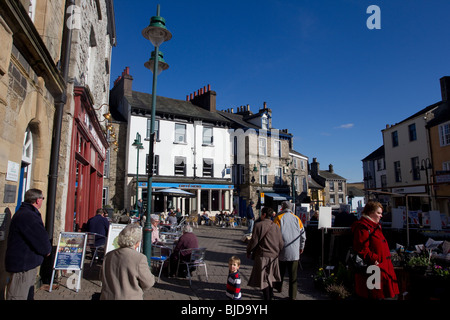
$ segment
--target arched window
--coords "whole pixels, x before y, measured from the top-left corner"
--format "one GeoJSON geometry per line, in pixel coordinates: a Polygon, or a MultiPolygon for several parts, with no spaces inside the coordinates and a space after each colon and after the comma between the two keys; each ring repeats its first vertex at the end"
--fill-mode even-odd
{"type": "Polygon", "coordinates": [[[18,193],[17,204],[17,208],[20,206],[24,198],[25,193],[30,187],[31,174],[33,155],[33,136],[31,131],[29,127],[28,127],[25,133],[24,137],[21,166],[19,188],[18,193]]]}

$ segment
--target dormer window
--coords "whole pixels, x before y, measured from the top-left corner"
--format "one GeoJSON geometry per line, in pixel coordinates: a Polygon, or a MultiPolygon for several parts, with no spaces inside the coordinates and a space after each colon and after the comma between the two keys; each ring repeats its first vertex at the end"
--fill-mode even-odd
{"type": "Polygon", "coordinates": [[[268,119],[266,115],[263,115],[261,119],[261,125],[262,129],[268,130],[269,129],[268,127],[268,123],[269,123],[268,119]]]}

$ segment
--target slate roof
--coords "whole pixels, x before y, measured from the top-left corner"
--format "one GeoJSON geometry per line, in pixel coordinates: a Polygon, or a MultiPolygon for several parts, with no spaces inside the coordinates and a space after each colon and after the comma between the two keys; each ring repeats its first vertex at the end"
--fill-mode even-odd
{"type": "MultiPolygon", "coordinates": [[[[217,112],[211,112],[195,105],[188,101],[180,100],[159,96],[156,97],[156,108],[155,113],[158,115],[163,115],[165,114],[187,119],[208,121],[215,123],[224,123],[228,125],[231,124],[229,120],[221,115],[217,112]]],[[[133,91],[131,96],[127,96],[125,97],[132,108],[150,111],[152,103],[152,94],[133,91]]]]}
{"type": "Polygon", "coordinates": [[[261,128],[255,125],[245,121],[244,118],[245,116],[240,114],[232,113],[221,111],[217,111],[217,113],[233,122],[237,124],[238,127],[250,128],[257,129],[261,129],[261,128]]]}
{"type": "Polygon", "coordinates": [[[378,148],[378,149],[374,151],[363,159],[360,161],[364,161],[378,159],[384,157],[385,155],[384,145],[383,145],[378,148]]]}
{"type": "Polygon", "coordinates": [[[319,170],[319,175],[328,180],[347,180],[341,176],[338,175],[334,173],[332,173],[326,170],[319,170]]]}

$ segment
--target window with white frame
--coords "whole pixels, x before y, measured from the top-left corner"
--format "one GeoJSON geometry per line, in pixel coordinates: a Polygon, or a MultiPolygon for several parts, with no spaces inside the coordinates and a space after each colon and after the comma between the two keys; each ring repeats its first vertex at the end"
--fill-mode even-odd
{"type": "MultiPolygon", "coordinates": [[[[159,140],[159,120],[155,120],[154,125],[155,139],[158,140],[159,140]]],[[[148,139],[150,138],[151,130],[151,118],[147,118],[147,119],[146,138],[148,139]]]]}
{"type": "Polygon", "coordinates": [[[211,127],[204,127],[203,130],[203,137],[202,141],[203,145],[212,145],[213,143],[213,128],[211,127]]]}
{"type": "Polygon", "coordinates": [[[268,118],[266,116],[262,116],[261,120],[262,124],[262,129],[267,130],[268,128],[268,118]]]}
{"type": "Polygon", "coordinates": [[[213,177],[213,159],[203,159],[203,176],[206,177],[213,177]]]}
{"type": "Polygon", "coordinates": [[[335,195],[333,194],[331,195],[330,196],[330,204],[334,204],[335,202],[335,195]]]}
{"type": "Polygon", "coordinates": [[[186,143],[186,125],[184,124],[180,124],[176,123],[175,126],[175,143],[186,143]]]}
{"type": "Polygon", "coordinates": [[[267,155],[267,142],[266,138],[260,137],[259,138],[259,155],[267,155]]]}
{"type": "Polygon", "coordinates": [[[442,167],[444,172],[445,171],[450,171],[450,161],[446,161],[448,162],[443,162],[442,167]]]}
{"type": "Polygon", "coordinates": [[[330,181],[329,184],[329,190],[330,192],[334,192],[335,190],[334,181],[330,181]]]}
{"type": "Polygon", "coordinates": [[[282,167],[276,167],[275,170],[275,179],[274,183],[277,185],[281,185],[282,183],[282,167]]]}
{"type": "Polygon", "coordinates": [[[186,176],[186,158],[184,157],[175,157],[174,166],[174,172],[175,176],[186,176]]]}
{"type": "Polygon", "coordinates": [[[277,157],[281,157],[281,141],[279,140],[275,140],[274,143],[274,156],[277,157]]]}
{"type": "Polygon", "coordinates": [[[109,198],[108,200],[109,188],[107,187],[103,187],[102,194],[102,205],[103,207],[109,204],[108,202],[109,198]]]}
{"type": "Polygon", "coordinates": [[[445,146],[450,145],[450,121],[439,126],[439,132],[440,144],[441,146],[445,146]]]}
{"type": "Polygon", "coordinates": [[[267,166],[261,166],[260,169],[260,184],[267,184],[268,182],[268,170],[267,166]]]}

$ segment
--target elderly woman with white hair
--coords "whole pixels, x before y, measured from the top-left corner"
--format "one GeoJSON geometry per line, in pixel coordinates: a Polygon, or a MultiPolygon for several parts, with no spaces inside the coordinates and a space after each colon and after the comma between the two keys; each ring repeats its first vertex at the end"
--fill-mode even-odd
{"type": "Polygon", "coordinates": [[[136,224],[129,224],[120,233],[118,237],[119,248],[107,253],[104,259],[102,275],[102,288],[100,298],[102,300],[143,300],[144,290],[151,288],[155,284],[155,279],[150,270],[146,256],[136,250],[139,246],[142,238],[142,230],[140,226],[136,224]]]}
{"type": "MultiPolygon", "coordinates": [[[[179,258],[182,261],[189,261],[191,255],[190,250],[181,252],[181,250],[188,249],[198,248],[198,240],[193,231],[192,227],[189,225],[185,225],[183,228],[183,235],[179,239],[170,257],[170,266],[171,274],[168,276],[174,276],[174,273],[177,269],[179,258]]],[[[179,270],[184,273],[188,270],[179,270]]],[[[182,274],[178,276],[185,276],[185,274],[182,274]]]]}

